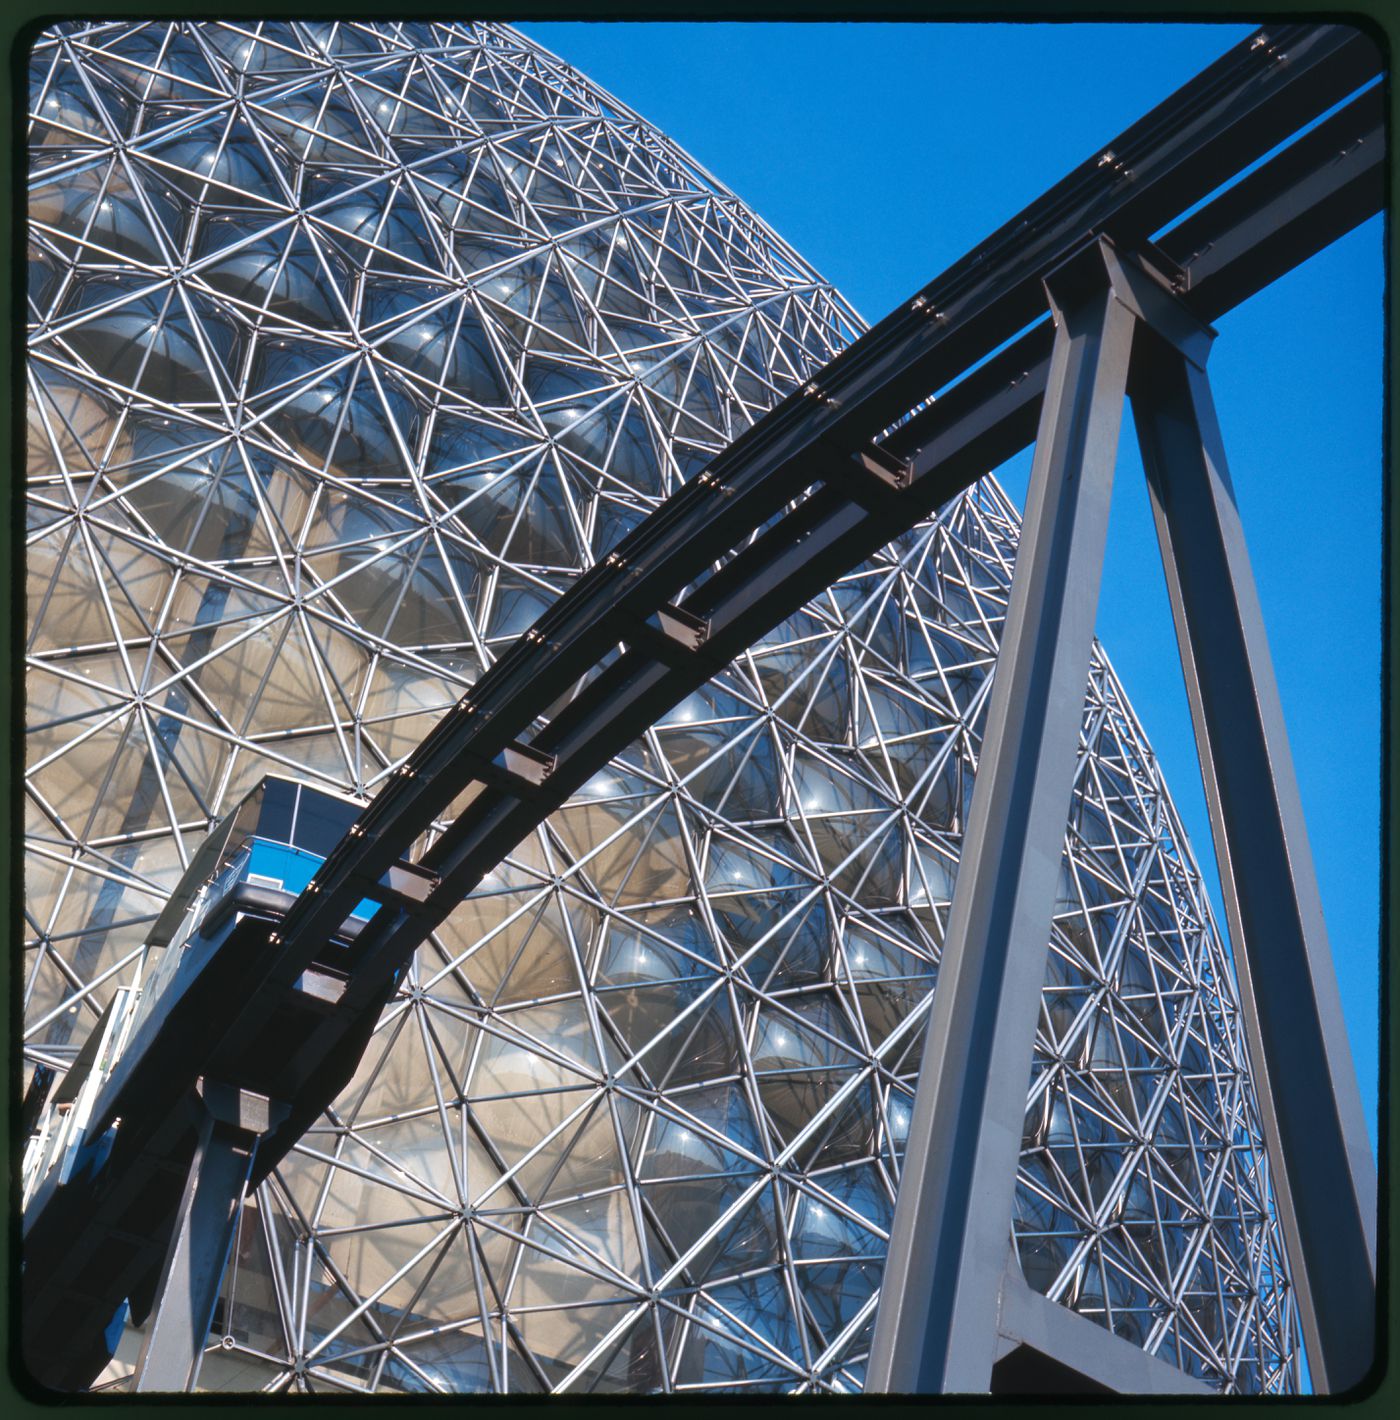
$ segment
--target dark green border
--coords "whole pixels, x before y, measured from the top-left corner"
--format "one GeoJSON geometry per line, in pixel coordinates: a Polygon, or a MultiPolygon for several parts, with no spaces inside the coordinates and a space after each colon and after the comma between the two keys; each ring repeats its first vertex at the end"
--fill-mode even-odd
{"type": "MultiPolygon", "coordinates": [[[[278,8],[263,4],[219,4],[215,18],[351,17],[529,20],[851,20],[1220,21],[1265,24],[1272,19],[1337,18],[1363,25],[1393,54],[1400,34],[1400,9],[1375,0],[1352,3],[1272,3],[1253,11],[1193,0],[1163,6],[1088,0],[1058,7],[1041,0],[1000,0],[985,7],[914,0],[786,0],[680,0],[670,7],[658,0],[582,0],[508,5],[489,0],[455,9],[437,4],[385,6],[349,0],[333,5],[310,1],[278,8]]],[[[10,62],[4,78],[5,132],[0,148],[0,182],[11,197],[12,218],[0,231],[0,247],[10,279],[0,290],[9,339],[0,346],[0,378],[12,396],[0,405],[1,493],[9,510],[8,575],[0,580],[0,664],[9,676],[9,695],[0,695],[0,742],[10,747],[0,758],[0,804],[5,809],[7,872],[0,874],[0,905],[14,945],[22,939],[22,769],[23,679],[20,668],[23,640],[23,420],[11,416],[24,402],[21,350],[24,279],[22,264],[23,160],[25,56],[34,33],[52,20],[78,18],[190,18],[189,4],[158,3],[130,6],[91,0],[67,10],[32,0],[13,0],[0,15],[0,35],[10,62]]],[[[659,1405],[674,1415],[707,1416],[718,1407],[811,1406],[848,1413],[906,1413],[929,1406],[946,1414],[985,1415],[1024,1409],[1062,1414],[1081,1407],[1103,1413],[1147,1406],[1159,1420],[1176,1420],[1214,1402],[1083,1400],[1055,1402],[947,1401],[926,1398],[658,1400],[610,1397],[552,1401],[475,1397],[399,1401],[205,1396],[196,1400],[101,1397],[39,1402],[15,1371],[16,1330],[13,1309],[18,1223],[12,1195],[0,1244],[0,1316],[5,1320],[6,1366],[0,1378],[0,1416],[23,1417],[114,1407],[124,1415],[157,1412],[170,1415],[229,1405],[267,1410],[358,1411],[390,1416],[467,1405],[531,1416],[610,1406],[659,1405]]],[[[1400,834],[1400,805],[1391,746],[1400,722],[1389,679],[1397,648],[1396,585],[1390,572],[1400,547],[1400,523],[1390,494],[1397,405],[1387,398],[1384,442],[1383,699],[1381,1046],[1379,1364],[1365,1395],[1352,1401],[1322,1399],[1220,1401],[1229,1408],[1304,1408],[1309,1415],[1388,1415],[1400,1412],[1400,1385],[1394,1369],[1396,1259],[1389,1228],[1397,1193],[1392,1161],[1395,1132],[1394,1058],[1398,1006],[1391,988],[1400,893],[1390,848],[1400,834]]],[[[19,1163],[13,1130],[22,1088],[18,1052],[10,1052],[4,1109],[11,1143],[11,1185],[19,1163]]],[[[1394,224],[1387,221],[1387,376],[1393,370],[1396,294],[1389,277],[1397,253],[1394,224]]],[[[1,974],[7,1041],[14,1038],[20,954],[11,949],[9,970],[1,974]]],[[[891,82],[930,82],[929,76],[902,76],[893,57],[891,82]]],[[[1392,145],[1397,131],[1396,89],[1389,86],[1392,145]]]]}

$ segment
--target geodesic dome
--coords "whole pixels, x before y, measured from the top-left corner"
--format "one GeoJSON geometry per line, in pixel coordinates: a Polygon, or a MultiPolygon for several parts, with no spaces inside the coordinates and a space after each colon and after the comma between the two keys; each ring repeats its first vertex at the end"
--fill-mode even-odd
{"type": "MultiPolygon", "coordinates": [[[[210,824],[268,771],[368,798],[501,649],[647,512],[862,328],[854,311],[736,198],[638,116],[509,28],[481,24],[68,23],[44,33],[31,54],[26,1058],[63,1067],[145,956],[144,935],[210,824]]],[[[1015,549],[1017,514],[989,479],[792,617],[650,730],[511,855],[424,946],[348,1089],[245,1207],[201,1381],[208,1388],[335,1391],[860,1390],[912,1097],[1015,549]]],[[[1299,1344],[1230,966],[1168,794],[1120,685],[1096,649],[1027,1109],[1014,1235],[1030,1285],[1225,1391],[1294,1389],[1299,1344]]]]}

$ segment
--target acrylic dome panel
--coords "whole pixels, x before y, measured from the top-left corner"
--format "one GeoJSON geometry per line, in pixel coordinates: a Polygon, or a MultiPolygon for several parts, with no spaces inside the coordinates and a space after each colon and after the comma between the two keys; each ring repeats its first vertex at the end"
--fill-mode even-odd
{"type": "MultiPolygon", "coordinates": [[[[31,55],[26,1044],[29,1059],[65,1064],[142,956],[144,934],[210,823],[265,773],[290,770],[342,792],[370,797],[449,705],[582,569],[863,328],[849,307],[742,203],[639,117],[507,27],[313,24],[70,24],[44,33],[31,55]]],[[[246,1207],[202,1384],[233,1389],[345,1391],[859,1390],[1017,536],[1016,512],[989,479],[785,622],[651,729],[505,860],[423,948],[348,1089],[246,1207]]],[[[1292,1390],[1299,1344],[1230,967],[1157,765],[1107,660],[1095,650],[1028,1103],[1014,1231],[1030,1285],[1223,1389],[1292,1390]]]]}

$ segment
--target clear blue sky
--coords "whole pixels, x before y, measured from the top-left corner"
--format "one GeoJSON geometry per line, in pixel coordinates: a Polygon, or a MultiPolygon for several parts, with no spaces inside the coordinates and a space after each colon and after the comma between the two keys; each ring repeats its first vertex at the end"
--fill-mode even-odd
{"type": "MultiPolygon", "coordinates": [[[[745,200],[873,323],[1247,33],[1243,25],[1026,24],[637,24],[527,23],[525,31],[656,124],[745,200]]],[[[1374,1121],[1377,1093],[1383,270],[1379,216],[1220,321],[1210,376],[1259,584],[1364,1098],[1374,1121]]],[[[1214,877],[1209,831],[1163,581],[1130,420],[1125,419],[1098,632],[1149,734],[1206,875],[1214,877]]],[[[1028,453],[998,472],[1019,503],[1024,498],[1028,453]]]]}

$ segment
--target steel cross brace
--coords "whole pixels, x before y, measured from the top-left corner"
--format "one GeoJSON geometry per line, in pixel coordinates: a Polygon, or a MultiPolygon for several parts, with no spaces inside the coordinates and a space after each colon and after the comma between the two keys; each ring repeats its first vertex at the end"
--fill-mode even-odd
{"type": "MultiPolygon", "coordinates": [[[[1055,333],[1020,546],[913,1112],[867,1373],[868,1392],[987,1392],[1014,1289],[1005,1285],[1011,1215],[1057,878],[1077,758],[1121,413],[1132,364],[1134,408],[1149,474],[1204,773],[1239,974],[1249,1050],[1258,1075],[1265,1133],[1315,1383],[1321,1391],[1355,1383],[1369,1366],[1374,1325],[1375,1180],[1261,620],[1203,371],[1214,335],[1172,292],[1170,279],[1100,237],[1045,278],[1055,333]]],[[[1096,1384],[1132,1392],[1144,1381],[1106,1332],[1096,1384]]]]}
{"type": "Polygon", "coordinates": [[[1201,1396],[1213,1394],[1208,1386],[1167,1360],[1151,1354],[1075,1312],[1030,1289],[1013,1250],[1008,1250],[1001,1285],[997,1325],[997,1390],[1006,1394],[1066,1391],[1201,1396]]]}

